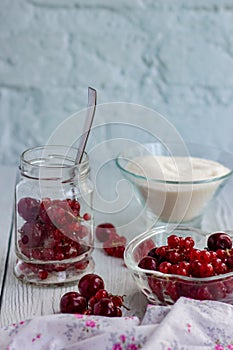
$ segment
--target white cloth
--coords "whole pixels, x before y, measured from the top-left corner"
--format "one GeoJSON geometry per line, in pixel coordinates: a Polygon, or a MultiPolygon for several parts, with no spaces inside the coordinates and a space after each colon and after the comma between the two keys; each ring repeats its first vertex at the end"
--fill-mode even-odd
{"type": "Polygon", "coordinates": [[[136,350],[140,349],[151,350],[233,350],[233,306],[219,302],[211,301],[199,301],[185,298],[181,298],[172,306],[155,306],[149,305],[141,324],[137,317],[110,318],[97,316],[58,314],[54,315],[37,317],[33,319],[19,322],[0,329],[0,350],[7,350],[127,350],[136,350]]]}

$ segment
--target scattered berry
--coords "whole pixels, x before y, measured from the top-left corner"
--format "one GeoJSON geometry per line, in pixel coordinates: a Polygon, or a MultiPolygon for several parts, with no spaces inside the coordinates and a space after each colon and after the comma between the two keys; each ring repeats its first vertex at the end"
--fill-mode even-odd
{"type": "Polygon", "coordinates": [[[127,310],[127,307],[123,304],[124,300],[124,296],[113,295],[103,288],[104,284],[103,279],[99,276],[95,274],[87,274],[82,277],[79,282],[78,287],[80,292],[68,292],[61,297],[60,304],[60,311],[63,313],[78,313],[88,315],[96,315],[112,317],[121,317],[122,315],[121,307],[125,307],[127,310]]]}
{"type": "Polygon", "coordinates": [[[95,304],[94,305],[93,310],[93,314],[96,315],[107,316],[112,317],[116,316],[116,307],[113,302],[110,298],[102,298],[95,304]]]}
{"type": "Polygon", "coordinates": [[[104,289],[104,283],[103,279],[99,276],[95,274],[85,274],[80,280],[78,284],[78,287],[80,292],[84,297],[89,299],[91,297],[95,295],[100,289],[104,289]]]}
{"type": "Polygon", "coordinates": [[[104,242],[108,240],[110,235],[116,233],[116,229],[114,225],[110,223],[101,223],[103,224],[99,224],[96,228],[96,231],[95,231],[97,239],[101,242],[104,242]]]}
{"type": "Polygon", "coordinates": [[[86,299],[80,294],[76,292],[67,292],[67,293],[63,295],[60,301],[60,309],[61,313],[83,313],[86,309],[86,299]]]}
{"type": "Polygon", "coordinates": [[[103,247],[106,253],[111,256],[119,258],[123,258],[124,254],[125,247],[126,243],[126,239],[124,236],[120,236],[116,233],[110,235],[108,240],[107,240],[103,243],[103,247]]]}

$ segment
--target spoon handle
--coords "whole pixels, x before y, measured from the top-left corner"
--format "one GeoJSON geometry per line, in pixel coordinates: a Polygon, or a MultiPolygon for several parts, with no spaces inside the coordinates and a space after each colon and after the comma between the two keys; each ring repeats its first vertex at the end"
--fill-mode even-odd
{"type": "Polygon", "coordinates": [[[87,113],[84,127],[79,144],[79,146],[76,158],[76,164],[80,164],[82,160],[83,155],[89,135],[90,131],[93,121],[95,113],[96,108],[97,96],[97,91],[91,87],[88,87],[88,98],[87,113]]]}

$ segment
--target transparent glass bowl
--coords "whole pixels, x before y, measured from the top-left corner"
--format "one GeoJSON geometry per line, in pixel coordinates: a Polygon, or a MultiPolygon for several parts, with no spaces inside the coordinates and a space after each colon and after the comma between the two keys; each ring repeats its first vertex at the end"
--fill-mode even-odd
{"type": "MultiPolygon", "coordinates": [[[[131,241],[126,248],[124,257],[125,263],[131,272],[133,277],[142,293],[145,294],[149,302],[153,304],[166,305],[172,305],[180,296],[202,300],[214,300],[233,304],[233,272],[205,278],[198,278],[162,273],[158,271],[146,270],[138,267],[139,261],[147,254],[148,250],[146,247],[151,246],[152,241],[158,246],[166,245],[168,236],[175,234],[182,237],[190,236],[194,239],[196,248],[202,249],[206,246],[208,235],[204,232],[198,229],[185,226],[179,226],[169,225],[156,228],[142,234],[131,241]]],[[[227,231],[231,236],[233,232],[227,231]]]]}
{"type": "MultiPolygon", "coordinates": [[[[233,154],[218,149],[213,147],[191,143],[183,145],[177,145],[173,144],[165,145],[158,143],[141,144],[120,153],[116,159],[116,163],[125,178],[129,180],[134,186],[137,198],[145,210],[147,215],[155,220],[165,223],[188,223],[188,225],[198,227],[201,216],[213,197],[217,195],[226,182],[231,176],[233,172],[233,154]],[[189,181],[168,181],[164,178],[153,178],[149,176],[144,172],[144,176],[138,175],[138,171],[144,171],[143,167],[137,163],[137,158],[143,156],[171,156],[179,176],[182,165],[176,161],[177,157],[187,157],[186,168],[189,175],[192,179],[192,165],[189,157],[202,158],[219,163],[230,170],[225,172],[222,176],[216,176],[201,180],[189,181]],[[135,172],[128,168],[129,164],[133,164],[135,168],[135,172]]],[[[155,159],[153,165],[157,170],[160,166],[155,159]]],[[[162,168],[160,170],[163,176],[162,168]]]]}

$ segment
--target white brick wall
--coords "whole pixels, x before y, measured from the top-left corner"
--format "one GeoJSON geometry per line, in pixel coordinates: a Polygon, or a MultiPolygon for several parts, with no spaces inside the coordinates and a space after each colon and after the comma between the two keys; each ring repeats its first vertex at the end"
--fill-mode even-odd
{"type": "Polygon", "coordinates": [[[210,143],[229,150],[233,149],[233,0],[116,0],[0,0],[0,163],[17,163],[20,152],[27,147],[45,143],[50,134],[58,124],[72,113],[86,106],[87,96],[87,86],[91,85],[97,89],[99,102],[121,101],[132,102],[152,108],[165,115],[177,128],[183,137],[192,141],[210,143]]]}

